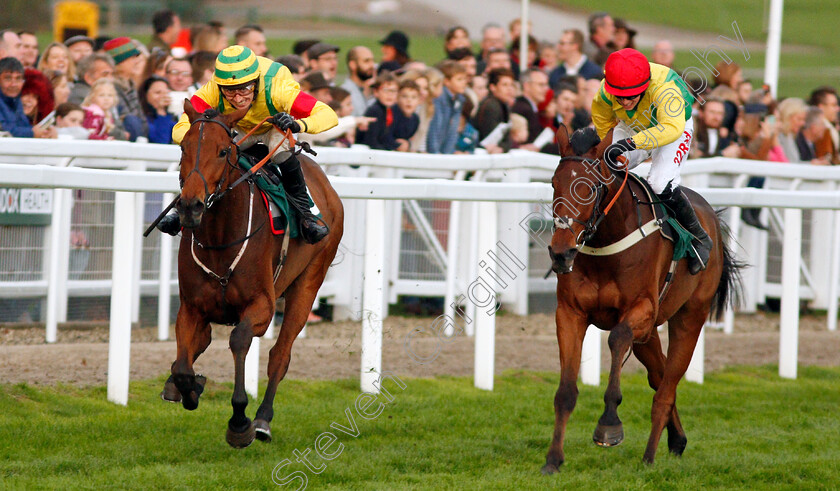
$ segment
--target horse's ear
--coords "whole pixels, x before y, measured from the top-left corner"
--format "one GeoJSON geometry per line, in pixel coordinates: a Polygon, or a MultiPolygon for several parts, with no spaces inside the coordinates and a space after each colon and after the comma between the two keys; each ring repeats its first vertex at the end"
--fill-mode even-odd
{"type": "Polygon", "coordinates": [[[569,140],[569,135],[568,130],[565,124],[561,123],[556,133],[555,137],[558,144],[559,154],[563,157],[567,157],[572,155],[572,151],[571,146],[569,140]]]}
{"type": "Polygon", "coordinates": [[[200,115],[193,106],[191,102],[188,98],[184,98],[184,111],[187,115],[190,123],[191,123],[196,119],[200,117],[200,115]]]}
{"type": "Polygon", "coordinates": [[[220,118],[228,127],[233,128],[245,115],[248,112],[249,108],[247,105],[246,107],[234,111],[234,112],[224,115],[220,118]]]}
{"type": "Polygon", "coordinates": [[[613,138],[613,134],[614,128],[609,130],[609,131],[601,141],[596,148],[595,156],[601,159],[607,147],[612,144],[613,138]]]}

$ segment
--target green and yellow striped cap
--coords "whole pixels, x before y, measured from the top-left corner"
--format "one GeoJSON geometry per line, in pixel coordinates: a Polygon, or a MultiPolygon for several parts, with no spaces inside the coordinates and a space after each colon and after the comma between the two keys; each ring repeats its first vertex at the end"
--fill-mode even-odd
{"type": "Polygon", "coordinates": [[[221,86],[234,86],[244,84],[253,81],[259,77],[259,64],[256,55],[249,48],[238,45],[226,47],[218,56],[215,64],[214,81],[221,86]]]}

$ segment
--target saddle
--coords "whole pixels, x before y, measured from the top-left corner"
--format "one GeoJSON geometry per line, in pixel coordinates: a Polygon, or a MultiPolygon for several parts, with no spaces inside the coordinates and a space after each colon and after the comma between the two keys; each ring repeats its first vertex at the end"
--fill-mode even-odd
{"type": "MultiPolygon", "coordinates": [[[[261,193],[265,206],[271,217],[270,224],[273,235],[285,235],[288,226],[289,238],[296,238],[300,233],[300,215],[290,204],[287,199],[285,190],[282,185],[278,176],[268,169],[268,165],[261,168],[255,175],[255,181],[261,193]]],[[[265,145],[258,143],[240,153],[239,166],[247,171],[267,155],[268,149],[265,145]]],[[[310,207],[314,205],[310,197],[310,207]]]]}
{"type": "MultiPolygon", "coordinates": [[[[637,188],[641,189],[643,196],[636,196],[631,184],[630,189],[638,206],[649,206],[653,215],[660,224],[659,231],[662,237],[674,244],[674,254],[672,260],[676,262],[684,258],[695,255],[694,249],[691,245],[693,235],[684,228],[669,212],[666,206],[660,201],[647,180],[631,172],[627,181],[637,184],[637,188]]],[[[641,223],[641,215],[638,219],[641,223]]]]}

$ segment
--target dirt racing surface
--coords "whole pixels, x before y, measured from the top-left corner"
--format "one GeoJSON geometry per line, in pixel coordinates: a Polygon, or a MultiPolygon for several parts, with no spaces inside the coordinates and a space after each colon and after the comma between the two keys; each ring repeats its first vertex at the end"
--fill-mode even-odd
{"type": "MultiPolygon", "coordinates": [[[[59,329],[58,342],[51,345],[44,344],[44,330],[40,328],[18,328],[0,327],[0,383],[56,384],[60,383],[84,386],[107,384],[108,331],[106,327],[87,329],[59,329]]],[[[473,376],[474,345],[472,338],[462,334],[445,343],[430,335],[433,317],[388,317],[384,323],[383,346],[383,368],[404,376],[425,377],[440,375],[473,376]],[[410,353],[406,347],[406,335],[419,327],[410,345],[410,353]]],[[[306,337],[296,340],[288,377],[294,379],[334,379],[359,377],[360,366],[361,322],[324,322],[307,326],[306,337]]],[[[496,370],[516,369],[560,371],[553,315],[534,314],[527,316],[502,315],[497,317],[496,346],[496,370]]],[[[706,330],[705,367],[707,372],[733,365],[761,365],[778,363],[779,341],[779,315],[760,313],[736,316],[735,333],[728,335],[714,329],[706,330]]],[[[176,352],[175,341],[156,341],[156,328],[139,328],[132,332],[131,378],[135,380],[153,378],[168,373],[176,352]]],[[[799,365],[840,366],[840,331],[827,332],[825,316],[805,316],[800,321],[799,365]]],[[[228,348],[229,327],[218,326],[214,328],[214,341],[196,363],[196,371],[217,382],[233,382],[233,360],[228,348]]],[[[263,378],[269,350],[275,340],[261,339],[261,363],[263,378]]],[[[602,365],[604,372],[608,372],[609,352],[606,343],[607,335],[602,333],[602,365]]],[[[632,356],[624,369],[630,371],[643,369],[632,356]]],[[[661,332],[662,344],[667,347],[667,332],[661,332]]]]}

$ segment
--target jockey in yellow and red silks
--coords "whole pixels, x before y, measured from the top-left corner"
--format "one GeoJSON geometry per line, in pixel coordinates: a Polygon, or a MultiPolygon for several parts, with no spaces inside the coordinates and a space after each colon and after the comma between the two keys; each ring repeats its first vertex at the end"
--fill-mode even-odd
{"type": "Polygon", "coordinates": [[[689,257],[689,269],[692,275],[706,268],[713,243],[700,223],[692,206],[680,187],[680,164],[687,159],[694,131],[691,108],[694,98],[684,81],[670,68],[649,62],[643,54],[630,47],[611,53],[605,64],[605,78],[591,105],[592,120],[599,136],[603,138],[613,129],[612,144],[605,150],[604,159],[613,168],[625,170],[622,164],[617,163],[617,158],[622,155],[626,158],[628,167],[632,168],[648,158],[652,160],[648,181],[661,200],[673,213],[675,217],[694,237],[692,243],[697,257],[689,257]]]}
{"type": "MultiPolygon", "coordinates": [[[[224,115],[248,107],[247,114],[235,125],[239,132],[236,143],[244,150],[260,141],[273,149],[283,139],[283,135],[275,129],[275,125],[282,131],[319,133],[335,126],[338,121],[335,112],[328,106],[301,90],[288,68],[267,58],[257,56],[247,47],[235,45],[224,49],[217,57],[213,78],[197,91],[189,101],[199,113],[211,108],[224,115]],[[243,140],[238,139],[261,124],[251,136],[243,140]],[[269,116],[273,116],[273,122],[261,123],[269,116]]],[[[311,212],[303,175],[298,158],[285,142],[271,157],[271,163],[279,168],[282,182],[290,202],[301,214],[301,236],[309,243],[319,242],[328,233],[328,229],[319,223],[311,212]]],[[[180,143],[190,126],[189,118],[184,113],[173,129],[172,135],[175,143],[180,143]]],[[[180,228],[180,224],[172,223],[171,215],[161,221],[158,228],[168,233],[177,233],[180,228]]]]}

